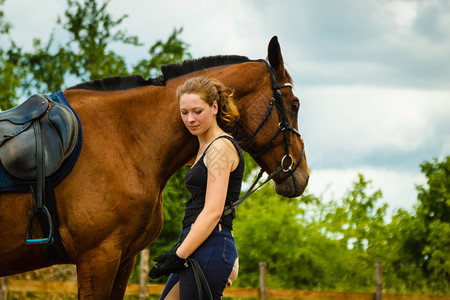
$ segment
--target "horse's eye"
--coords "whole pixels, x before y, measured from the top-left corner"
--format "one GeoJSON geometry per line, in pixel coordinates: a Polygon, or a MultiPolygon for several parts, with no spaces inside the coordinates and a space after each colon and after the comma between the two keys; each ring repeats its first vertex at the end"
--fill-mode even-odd
{"type": "Polygon", "coordinates": [[[296,113],[298,112],[300,107],[300,103],[298,101],[294,101],[291,105],[291,107],[292,111],[296,113]]]}

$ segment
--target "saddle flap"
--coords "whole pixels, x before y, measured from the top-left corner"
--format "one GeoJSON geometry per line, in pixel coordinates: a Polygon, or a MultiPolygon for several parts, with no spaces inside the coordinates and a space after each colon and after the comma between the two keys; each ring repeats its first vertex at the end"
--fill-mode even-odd
{"type": "MultiPolygon", "coordinates": [[[[49,106],[49,101],[41,95],[37,94],[32,96],[20,105],[10,110],[4,112],[0,112],[0,121],[8,121],[15,124],[24,124],[43,115],[49,106]]],[[[0,125],[0,129],[1,127],[4,125],[0,125]]]]}
{"type": "MultiPolygon", "coordinates": [[[[36,180],[36,168],[37,164],[36,153],[36,146],[35,133],[32,126],[12,139],[4,143],[0,148],[0,158],[4,168],[14,177],[25,180],[36,180]]],[[[64,155],[62,147],[58,135],[53,127],[47,123],[41,123],[42,132],[45,142],[44,150],[45,164],[45,176],[48,176],[54,173],[62,164],[64,155]]]]}
{"type": "Polygon", "coordinates": [[[31,122],[27,122],[24,124],[14,124],[10,122],[0,122],[0,146],[6,141],[18,135],[26,130],[31,126],[32,122],[30,121],[31,122]]]}

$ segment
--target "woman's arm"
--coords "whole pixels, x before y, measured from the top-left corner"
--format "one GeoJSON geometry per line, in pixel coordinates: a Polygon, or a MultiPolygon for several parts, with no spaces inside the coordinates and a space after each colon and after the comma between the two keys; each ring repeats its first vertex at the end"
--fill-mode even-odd
{"type": "Polygon", "coordinates": [[[232,142],[225,138],[221,138],[213,142],[208,151],[205,157],[205,163],[208,169],[207,184],[205,200],[205,205],[202,211],[197,218],[190,231],[185,239],[176,252],[181,258],[187,258],[203,243],[212,232],[222,216],[226,198],[230,173],[236,168],[239,163],[239,156],[232,142]]]}

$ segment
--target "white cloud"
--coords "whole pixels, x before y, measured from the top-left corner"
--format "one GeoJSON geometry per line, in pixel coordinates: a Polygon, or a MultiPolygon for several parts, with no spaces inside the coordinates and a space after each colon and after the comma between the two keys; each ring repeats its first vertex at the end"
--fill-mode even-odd
{"type": "MultiPolygon", "coordinates": [[[[441,91],[385,88],[364,86],[345,87],[333,86],[316,86],[302,89],[296,93],[303,99],[300,122],[300,129],[306,138],[311,169],[314,169],[314,159],[324,168],[323,160],[328,164],[335,162],[345,165],[355,161],[360,162],[368,157],[379,157],[378,164],[382,162],[382,156],[388,153],[407,154],[427,149],[432,152],[424,159],[430,159],[432,155],[437,156],[446,148],[450,140],[450,133],[442,128],[450,128],[450,91],[441,91]]],[[[390,162],[386,161],[385,166],[390,162]]]]}
{"type": "Polygon", "coordinates": [[[418,3],[411,1],[392,1],[387,3],[386,4],[386,8],[394,14],[394,20],[398,26],[403,27],[409,28],[412,26],[415,19],[417,16],[418,3]]]}
{"type": "Polygon", "coordinates": [[[65,1],[53,0],[27,1],[29,0],[7,0],[4,5],[5,17],[6,21],[11,23],[13,26],[11,33],[13,40],[17,42],[19,47],[24,47],[28,50],[32,50],[33,38],[40,38],[44,43],[48,41],[49,36],[56,25],[58,15],[62,16],[66,7],[65,1]]]}
{"type": "Polygon", "coordinates": [[[122,1],[113,0],[109,6],[112,13],[118,17],[127,13],[130,17],[124,21],[130,33],[137,34],[148,47],[158,39],[166,39],[174,28],[185,28],[181,38],[191,45],[190,50],[194,57],[223,54],[238,54],[250,56],[257,53],[253,50],[260,45],[264,48],[269,39],[264,40],[264,44],[259,44],[254,41],[261,35],[260,28],[261,22],[260,15],[249,11],[250,2],[237,0],[227,1],[184,1],[170,0],[157,4],[135,0],[128,0],[129,5],[124,7],[122,1]]]}

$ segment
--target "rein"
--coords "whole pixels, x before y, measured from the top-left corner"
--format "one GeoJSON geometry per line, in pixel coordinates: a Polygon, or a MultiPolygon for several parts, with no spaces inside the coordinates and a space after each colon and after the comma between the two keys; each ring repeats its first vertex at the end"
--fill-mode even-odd
{"type": "Polygon", "coordinates": [[[248,146],[265,124],[272,112],[274,106],[276,107],[279,120],[278,128],[274,135],[268,144],[261,149],[253,153],[249,153],[253,158],[257,157],[269,150],[275,141],[279,134],[283,133],[283,139],[285,147],[285,154],[282,158],[279,167],[269,175],[267,179],[257,187],[255,187],[263,175],[264,170],[261,168],[257,176],[248,190],[242,197],[230,205],[227,205],[224,210],[223,215],[224,216],[234,213],[235,208],[239,206],[243,201],[282,171],[286,174],[280,181],[280,183],[284,181],[295,172],[301,161],[304,155],[305,150],[304,146],[304,142],[299,131],[290,125],[287,115],[284,103],[280,89],[287,87],[293,88],[290,83],[278,84],[273,69],[266,60],[257,60],[265,63],[270,75],[273,93],[269,103],[267,111],[259,125],[250,137],[239,143],[243,146],[248,146]],[[289,151],[289,131],[290,131],[299,136],[302,144],[302,151],[300,157],[294,165],[294,159],[289,151]]]}

